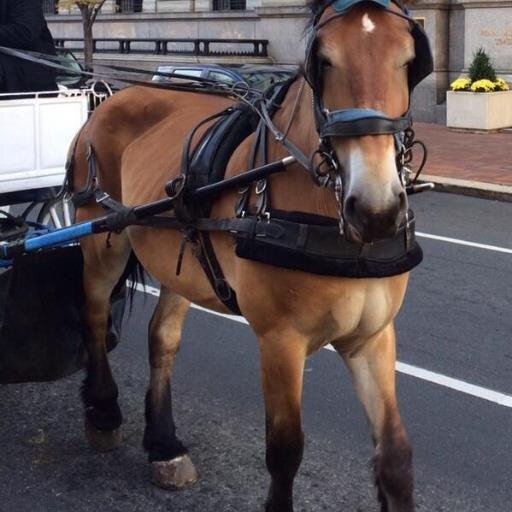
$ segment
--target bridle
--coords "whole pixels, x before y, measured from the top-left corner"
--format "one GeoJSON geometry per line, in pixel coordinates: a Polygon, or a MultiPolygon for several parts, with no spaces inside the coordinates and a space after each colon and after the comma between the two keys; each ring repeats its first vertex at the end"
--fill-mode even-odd
{"type": "MultiPolygon", "coordinates": [[[[320,30],[332,21],[344,15],[354,6],[366,2],[376,4],[387,13],[403,18],[409,22],[415,43],[415,59],[409,64],[408,75],[409,98],[415,86],[433,71],[433,60],[428,38],[422,27],[399,2],[392,0],[400,8],[400,12],[390,8],[391,0],[333,0],[325,4],[314,17],[307,44],[304,71],[304,79],[309,83],[313,97],[313,106],[316,128],[319,138],[319,146],[312,156],[307,156],[286,137],[287,131],[283,133],[276,127],[269,116],[265,115],[265,108],[262,109],[268,127],[276,139],[284,145],[296,160],[309,170],[315,182],[320,185],[333,188],[339,196],[342,186],[343,172],[331,144],[331,137],[355,137],[367,135],[381,135],[386,134],[394,136],[397,168],[402,184],[405,185],[405,164],[411,159],[411,148],[415,143],[410,108],[400,117],[392,118],[383,112],[368,108],[355,108],[328,110],[323,103],[320,63],[316,55],[317,41],[320,30]],[[336,11],[326,19],[320,20],[329,5],[336,11]]],[[[293,118],[296,109],[291,112],[293,118]]]]}

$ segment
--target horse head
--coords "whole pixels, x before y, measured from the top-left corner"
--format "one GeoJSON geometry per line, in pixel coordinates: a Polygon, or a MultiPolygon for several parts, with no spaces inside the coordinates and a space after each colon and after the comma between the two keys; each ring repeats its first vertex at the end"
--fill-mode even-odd
{"type": "Polygon", "coordinates": [[[344,223],[344,230],[346,238],[359,242],[370,242],[393,236],[405,220],[408,207],[400,160],[403,154],[403,138],[411,123],[409,114],[410,94],[415,85],[432,71],[432,59],[426,36],[421,28],[404,7],[389,0],[374,0],[362,2],[357,0],[334,0],[317,6],[306,56],[305,74],[312,88],[316,123],[322,145],[332,156],[342,191],[340,208],[344,223]]]}

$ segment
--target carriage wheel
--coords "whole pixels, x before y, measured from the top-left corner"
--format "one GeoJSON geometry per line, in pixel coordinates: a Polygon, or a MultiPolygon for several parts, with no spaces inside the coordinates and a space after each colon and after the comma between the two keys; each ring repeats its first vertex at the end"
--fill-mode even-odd
{"type": "Polygon", "coordinates": [[[73,224],[75,219],[75,211],[71,201],[69,198],[64,197],[64,198],[53,199],[44,203],[38,215],[37,222],[49,226],[56,228],[60,228],[69,226],[73,224]]]}

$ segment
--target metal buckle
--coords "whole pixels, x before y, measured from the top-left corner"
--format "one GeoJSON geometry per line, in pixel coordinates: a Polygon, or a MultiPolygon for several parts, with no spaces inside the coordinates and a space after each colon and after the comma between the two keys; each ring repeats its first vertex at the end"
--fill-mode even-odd
{"type": "Polygon", "coordinates": [[[109,194],[103,191],[100,191],[101,195],[96,197],[96,203],[99,204],[110,198],[109,194]]]}
{"type": "Polygon", "coordinates": [[[399,172],[399,176],[401,181],[401,183],[404,188],[408,186],[411,182],[411,180],[412,170],[408,167],[405,165],[403,165],[400,170],[399,172]]]}
{"type": "Polygon", "coordinates": [[[261,179],[263,180],[259,180],[256,185],[255,192],[258,195],[262,194],[266,189],[267,185],[267,183],[266,179],[261,179]]]}
{"type": "Polygon", "coordinates": [[[171,200],[173,200],[179,197],[183,191],[185,186],[186,181],[186,177],[184,174],[180,174],[180,175],[168,182],[165,187],[165,190],[171,200]]]}
{"type": "Polygon", "coordinates": [[[214,278],[214,285],[218,296],[223,302],[231,300],[232,296],[230,287],[225,279],[219,278],[214,278]]]}
{"type": "Polygon", "coordinates": [[[409,214],[409,210],[407,210],[405,216],[405,234],[406,252],[409,252],[411,247],[412,234],[411,225],[411,220],[409,214]]]}
{"type": "Polygon", "coordinates": [[[340,174],[336,174],[334,182],[334,189],[335,197],[337,205],[338,213],[338,224],[340,235],[343,235],[344,231],[343,206],[343,188],[342,179],[340,174]]]}

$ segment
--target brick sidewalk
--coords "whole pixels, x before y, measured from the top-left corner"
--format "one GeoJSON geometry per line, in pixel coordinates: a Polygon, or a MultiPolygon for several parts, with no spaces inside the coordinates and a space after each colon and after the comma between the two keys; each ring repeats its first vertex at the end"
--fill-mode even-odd
{"type": "Polygon", "coordinates": [[[417,122],[414,126],[417,138],[425,143],[428,149],[428,160],[423,173],[427,175],[432,175],[502,185],[512,186],[512,133],[481,133],[462,132],[450,130],[444,125],[421,123],[417,122]]]}

